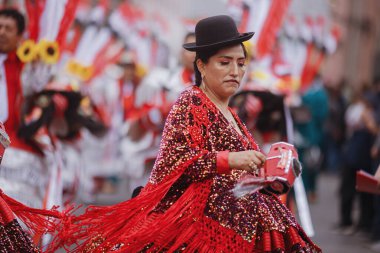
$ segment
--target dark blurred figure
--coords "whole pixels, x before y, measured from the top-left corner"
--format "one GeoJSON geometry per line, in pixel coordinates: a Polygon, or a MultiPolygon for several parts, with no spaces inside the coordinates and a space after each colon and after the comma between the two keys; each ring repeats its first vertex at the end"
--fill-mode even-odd
{"type": "Polygon", "coordinates": [[[327,172],[337,173],[341,169],[342,165],[342,154],[341,150],[345,139],[345,124],[344,115],[346,108],[346,101],[341,92],[346,82],[342,80],[337,86],[331,86],[326,88],[328,95],[328,114],[327,118],[325,122],[324,131],[323,144],[322,142],[324,153],[324,163],[322,168],[327,170],[327,172]]]}
{"type": "MultiPolygon", "coordinates": [[[[371,237],[371,241],[372,243],[371,248],[373,251],[380,252],[380,196],[376,195],[374,198],[374,210],[375,210],[372,230],[371,237]]],[[[376,125],[380,127],[380,74],[374,79],[374,108],[376,125]]],[[[377,136],[374,144],[371,150],[371,154],[373,161],[373,169],[378,171],[376,174],[379,178],[380,174],[380,131],[378,128],[377,136]]]]}
{"type": "Polygon", "coordinates": [[[374,211],[373,208],[373,195],[366,193],[359,193],[359,220],[357,224],[354,224],[352,213],[356,192],[355,186],[356,182],[356,171],[361,170],[371,173],[371,149],[377,129],[375,121],[373,104],[374,102],[374,96],[373,92],[361,90],[356,93],[352,104],[348,107],[345,115],[347,134],[347,138],[343,153],[343,160],[344,164],[342,171],[340,193],[340,229],[343,234],[352,234],[358,231],[368,233],[371,229],[374,211]]]}
{"type": "Polygon", "coordinates": [[[375,142],[371,150],[371,155],[374,161],[374,168],[375,170],[380,162],[380,128],[379,130],[380,122],[380,74],[379,76],[375,78],[374,83],[373,97],[373,101],[372,105],[373,107],[375,120],[378,127],[377,131],[378,130],[375,142]]]}

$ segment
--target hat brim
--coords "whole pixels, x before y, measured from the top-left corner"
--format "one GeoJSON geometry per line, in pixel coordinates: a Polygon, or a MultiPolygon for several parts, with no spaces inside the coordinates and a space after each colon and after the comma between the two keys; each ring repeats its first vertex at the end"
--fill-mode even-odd
{"type": "Polygon", "coordinates": [[[237,37],[227,40],[219,42],[206,45],[197,46],[195,42],[191,43],[187,43],[183,44],[183,48],[189,51],[201,51],[206,50],[212,48],[217,48],[225,46],[243,42],[248,40],[251,39],[254,34],[254,32],[249,32],[247,33],[243,33],[241,34],[237,37]]]}

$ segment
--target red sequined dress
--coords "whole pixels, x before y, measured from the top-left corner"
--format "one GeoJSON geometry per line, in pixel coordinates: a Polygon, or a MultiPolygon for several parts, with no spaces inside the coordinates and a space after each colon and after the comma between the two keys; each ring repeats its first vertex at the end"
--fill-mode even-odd
{"type": "Polygon", "coordinates": [[[82,216],[72,217],[62,222],[61,230],[51,245],[51,251],[64,245],[77,245],[72,250],[80,252],[240,252],[321,252],[321,250],[307,237],[291,213],[276,196],[259,192],[239,198],[234,197],[232,190],[237,180],[247,172],[232,170],[224,174],[218,172],[216,159],[219,151],[240,151],[259,148],[242,122],[233,114],[243,134],[239,134],[229,123],[215,106],[199,88],[193,87],[183,92],[173,107],[167,119],[159,152],[155,165],[148,183],[137,197],[113,206],[103,207],[90,207],[82,216]]]}

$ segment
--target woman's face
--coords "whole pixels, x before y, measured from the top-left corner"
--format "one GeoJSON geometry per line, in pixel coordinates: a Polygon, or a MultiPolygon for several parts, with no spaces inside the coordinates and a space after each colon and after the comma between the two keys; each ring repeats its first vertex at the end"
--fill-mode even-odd
{"type": "Polygon", "coordinates": [[[198,67],[203,77],[203,82],[207,90],[209,90],[216,95],[221,99],[227,99],[231,96],[238,90],[241,81],[244,75],[246,68],[246,61],[244,53],[242,46],[239,44],[237,45],[221,49],[214,55],[210,57],[208,62],[204,63],[200,60],[198,60],[198,67]]]}

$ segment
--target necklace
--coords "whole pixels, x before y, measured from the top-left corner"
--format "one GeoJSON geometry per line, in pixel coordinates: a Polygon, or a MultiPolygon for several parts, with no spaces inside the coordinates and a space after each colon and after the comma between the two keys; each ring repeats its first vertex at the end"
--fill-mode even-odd
{"type": "Polygon", "coordinates": [[[200,87],[201,89],[204,93],[209,99],[217,108],[227,121],[239,134],[243,135],[231,112],[229,110],[227,105],[227,109],[224,109],[223,108],[220,104],[213,100],[208,94],[204,88],[200,87]],[[226,111],[227,110],[227,113],[226,111]]]}
{"type": "Polygon", "coordinates": [[[214,103],[219,110],[226,119],[230,125],[231,124],[239,133],[241,133],[240,129],[236,122],[236,121],[233,116],[231,112],[228,109],[228,113],[224,112],[218,105],[214,103]]]}
{"type": "Polygon", "coordinates": [[[240,134],[243,135],[238,125],[231,112],[228,109],[228,115],[215,103],[214,103],[221,113],[226,119],[229,124],[240,134]]]}

